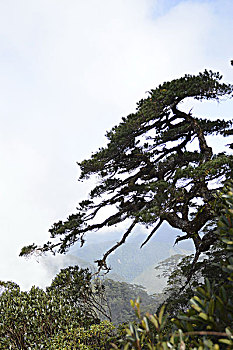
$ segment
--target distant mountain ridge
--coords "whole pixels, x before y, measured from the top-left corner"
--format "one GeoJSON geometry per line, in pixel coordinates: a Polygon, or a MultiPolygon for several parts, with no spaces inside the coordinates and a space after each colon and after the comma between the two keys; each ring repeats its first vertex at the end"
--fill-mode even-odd
{"type": "MultiPolygon", "coordinates": [[[[111,270],[107,277],[120,281],[124,281],[130,283],[134,283],[143,285],[149,293],[158,292],[165,286],[165,280],[161,281],[156,276],[159,274],[153,271],[158,262],[177,254],[183,255],[192,254],[192,245],[188,242],[174,246],[175,239],[178,231],[171,228],[167,225],[165,225],[162,230],[156,235],[144,246],[140,249],[141,244],[148,237],[143,233],[137,232],[129,237],[126,243],[121,246],[108,257],[107,262],[111,270]]],[[[92,263],[96,260],[101,258],[106,251],[115,244],[117,240],[113,241],[103,240],[112,235],[106,235],[99,241],[96,234],[96,241],[86,244],[81,249],[77,244],[70,250],[71,254],[85,261],[92,263]]],[[[114,238],[117,238],[117,233],[114,233],[114,238]]],[[[119,232],[118,237],[120,237],[119,232]]]]}
{"type": "MultiPolygon", "coordinates": [[[[147,236],[144,232],[138,230],[127,239],[126,243],[121,246],[108,257],[107,262],[111,270],[106,277],[115,281],[124,282],[141,285],[146,288],[147,292],[151,294],[161,292],[166,284],[166,278],[163,277],[163,270],[160,274],[155,269],[158,263],[170,257],[178,254],[183,255],[191,254],[193,250],[191,242],[185,241],[178,245],[173,246],[177,235],[181,234],[180,231],[172,229],[169,225],[165,224],[147,244],[140,249],[141,244],[144,242],[147,236]]],[[[87,240],[82,248],[76,243],[66,255],[48,256],[41,260],[42,264],[46,270],[48,279],[52,279],[59,270],[70,265],[78,265],[83,268],[88,268],[95,273],[96,267],[94,261],[102,258],[103,254],[117,242],[123,233],[115,231],[110,233],[88,235],[87,240]]]]}

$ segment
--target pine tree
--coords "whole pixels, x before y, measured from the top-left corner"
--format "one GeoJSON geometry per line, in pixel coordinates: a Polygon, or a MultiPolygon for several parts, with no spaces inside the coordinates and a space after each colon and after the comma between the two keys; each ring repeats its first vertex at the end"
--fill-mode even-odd
{"type": "Polygon", "coordinates": [[[181,102],[188,98],[199,100],[213,100],[218,101],[222,98],[232,97],[233,85],[222,83],[220,74],[208,70],[195,76],[189,75],[167,82],[150,91],[148,97],[138,102],[136,112],[129,115],[110,131],[106,135],[108,139],[107,147],[101,148],[88,159],[79,163],[81,170],[80,180],[86,180],[92,175],[98,175],[98,184],[91,190],[88,199],[80,202],[76,213],[69,216],[67,220],[55,223],[49,231],[52,241],[39,248],[35,244],[22,248],[21,255],[26,255],[32,252],[57,251],[64,254],[77,240],[84,244],[86,232],[97,231],[107,226],[113,226],[125,221],[130,222],[120,241],[105,253],[102,259],[97,261],[99,268],[107,268],[106,263],[107,256],[118,247],[123,244],[135,226],[141,224],[151,228],[143,245],[152,237],[164,221],[168,222],[171,226],[182,231],[182,236],[176,238],[176,242],[186,239],[192,239],[196,248],[196,259],[201,252],[207,251],[216,239],[213,230],[202,231],[214,218],[213,206],[216,190],[222,188],[227,180],[232,177],[233,169],[233,158],[230,148],[233,144],[226,143],[226,152],[215,153],[208,143],[208,137],[219,135],[226,137],[233,134],[231,121],[195,117],[191,111],[185,112],[179,108],[181,102]],[[112,207],[112,214],[106,217],[105,208],[112,207]]]}

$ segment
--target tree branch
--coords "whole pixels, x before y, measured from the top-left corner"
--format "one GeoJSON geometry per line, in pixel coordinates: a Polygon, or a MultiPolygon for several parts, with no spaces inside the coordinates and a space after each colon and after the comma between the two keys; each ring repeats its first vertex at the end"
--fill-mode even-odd
{"type": "Polygon", "coordinates": [[[141,244],[140,248],[142,248],[150,239],[157,230],[161,225],[163,223],[163,219],[160,219],[159,222],[153,229],[145,241],[141,244]]]}
{"type": "Polygon", "coordinates": [[[102,259],[100,260],[96,260],[95,263],[97,263],[99,267],[99,271],[100,270],[103,268],[107,270],[108,271],[111,269],[107,267],[106,262],[107,257],[115,250],[124,243],[125,243],[126,238],[128,237],[130,233],[137,223],[138,221],[139,220],[135,219],[128,229],[124,234],[121,240],[118,242],[112,247],[104,254],[102,259]]]}

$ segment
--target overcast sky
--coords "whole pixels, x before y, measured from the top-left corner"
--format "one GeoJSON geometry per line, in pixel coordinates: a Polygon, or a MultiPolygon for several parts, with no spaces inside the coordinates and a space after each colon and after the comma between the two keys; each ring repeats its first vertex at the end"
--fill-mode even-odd
{"type": "MultiPolygon", "coordinates": [[[[146,96],[145,92],[163,82],[188,73],[194,74],[206,68],[219,71],[224,74],[224,80],[232,82],[233,72],[229,62],[233,57],[232,45],[233,21],[233,0],[191,1],[167,0],[0,0],[0,196],[1,243],[0,248],[0,280],[14,280],[26,289],[33,284],[44,285],[45,273],[39,264],[32,260],[26,261],[18,256],[21,247],[32,242],[41,243],[48,240],[48,230],[55,221],[66,218],[75,208],[80,199],[84,197],[87,187],[77,182],[79,171],[76,161],[80,161],[105,144],[105,132],[120,121],[121,117],[134,111],[138,100],[146,96]]],[[[217,113],[229,116],[233,107],[228,101],[225,106],[217,106],[217,113]]]]}

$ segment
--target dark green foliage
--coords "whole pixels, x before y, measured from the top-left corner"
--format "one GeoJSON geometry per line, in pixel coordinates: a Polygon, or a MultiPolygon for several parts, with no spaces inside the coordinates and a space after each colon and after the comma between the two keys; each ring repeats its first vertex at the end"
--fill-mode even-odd
{"type": "Polygon", "coordinates": [[[116,340],[115,329],[114,325],[108,321],[104,321],[98,324],[91,325],[89,329],[81,328],[74,328],[70,327],[64,332],[58,332],[51,340],[49,346],[49,350],[62,350],[60,349],[72,350],[76,349],[83,350],[109,350],[111,342],[116,340]]]}
{"type": "Polygon", "coordinates": [[[218,241],[197,263],[193,267],[193,261],[194,255],[187,256],[182,259],[177,266],[170,274],[166,287],[162,294],[163,298],[168,306],[170,316],[172,317],[176,316],[178,312],[185,311],[187,310],[190,298],[194,295],[195,289],[203,284],[206,278],[212,283],[214,283],[213,287],[215,292],[219,289],[226,279],[227,275],[218,263],[226,258],[226,252],[223,248],[223,244],[218,241]],[[187,284],[187,280],[190,275],[191,270],[191,276],[187,284]]]}
{"type": "Polygon", "coordinates": [[[198,287],[194,297],[190,301],[192,307],[185,316],[178,317],[180,321],[179,325],[194,331],[197,329],[202,330],[208,330],[223,331],[227,328],[232,329],[233,325],[233,186],[227,194],[223,194],[223,205],[222,214],[218,223],[218,228],[217,232],[224,245],[225,254],[225,258],[220,261],[223,272],[227,277],[221,287],[217,291],[207,278],[204,287],[198,287]],[[181,323],[184,319],[184,324],[181,323]]]}
{"type": "Polygon", "coordinates": [[[79,311],[86,323],[87,324],[91,324],[99,321],[99,315],[104,316],[109,319],[108,311],[105,306],[103,298],[103,288],[98,279],[94,280],[92,275],[89,269],[81,269],[76,265],[61,270],[59,274],[54,278],[50,286],[46,288],[47,293],[52,292],[54,296],[58,295],[57,296],[62,298],[75,309],[79,311]]]}
{"type": "Polygon", "coordinates": [[[66,328],[67,324],[74,322],[77,324],[85,321],[80,318],[79,310],[73,310],[72,306],[64,302],[62,298],[54,297],[53,295],[33,286],[29,292],[20,291],[19,285],[13,288],[8,288],[3,292],[0,298],[0,341],[1,349],[29,349],[30,347],[34,349],[39,349],[41,345],[45,344],[47,339],[54,335],[59,329],[66,328]]]}
{"type": "Polygon", "coordinates": [[[182,78],[167,82],[150,91],[148,98],[142,100],[138,103],[137,112],[122,119],[120,124],[107,133],[108,142],[107,146],[94,153],[91,158],[79,163],[81,170],[80,180],[86,179],[93,174],[98,176],[99,182],[95,188],[91,191],[88,199],[80,202],[76,213],[68,217],[67,221],[55,223],[50,230],[51,239],[56,238],[57,243],[47,242],[42,248],[32,245],[23,249],[20,255],[27,255],[35,251],[39,252],[52,251],[63,253],[78,240],[83,244],[86,232],[99,230],[104,227],[115,225],[126,220],[131,221],[121,240],[117,243],[104,254],[103,259],[97,261],[100,268],[107,268],[106,261],[109,254],[123,243],[138,223],[153,227],[146,241],[148,241],[164,221],[183,232],[182,236],[177,238],[177,242],[181,240],[191,238],[195,245],[197,252],[196,258],[203,252],[208,251],[209,247],[216,241],[216,237],[212,234],[201,236],[200,232],[204,227],[215,215],[212,209],[212,203],[215,199],[216,188],[211,187],[213,180],[219,189],[222,188],[226,180],[232,177],[233,155],[226,153],[214,153],[213,149],[208,145],[208,135],[221,135],[225,137],[233,134],[232,129],[232,122],[221,120],[210,120],[193,116],[191,111],[185,112],[178,109],[180,103],[187,98],[193,98],[197,100],[213,100],[218,101],[223,97],[232,97],[233,86],[221,83],[221,76],[211,71],[205,71],[196,76],[186,75],[182,78]],[[112,207],[113,214],[107,217],[103,214],[106,207],[112,207]],[[97,221],[97,215],[103,219],[97,221]]]}
{"type": "MultiPolygon", "coordinates": [[[[200,260],[193,264],[193,255],[183,258],[176,268],[171,273],[168,280],[167,287],[164,291],[164,297],[169,308],[169,312],[171,316],[177,315],[177,312],[187,310],[190,298],[194,295],[194,290],[198,287],[203,287],[204,279],[208,279],[212,287],[213,293],[216,293],[226,281],[228,274],[219,263],[227,260],[228,252],[225,248],[224,250],[225,244],[222,240],[217,240],[210,250],[203,255],[200,260]]],[[[215,203],[213,205],[215,212],[220,216],[225,204],[223,199],[227,192],[227,188],[217,194],[215,203]]],[[[213,221],[211,226],[206,228],[213,232],[213,221]]],[[[216,223],[214,223],[215,232],[217,228],[216,223]]],[[[228,290],[228,295],[230,295],[230,290],[228,290]]]]}
{"type": "Polygon", "coordinates": [[[142,314],[140,306],[139,300],[135,301],[131,300],[131,305],[134,309],[138,319],[138,323],[130,323],[129,327],[126,330],[125,338],[123,338],[119,341],[119,345],[114,344],[112,349],[116,349],[129,350],[127,349],[138,350],[144,349],[153,350],[157,350],[182,349],[181,346],[183,344],[183,340],[179,341],[180,340],[178,337],[170,336],[166,333],[165,326],[166,328],[168,316],[164,313],[165,307],[163,306],[158,314],[153,315],[148,313],[145,315],[142,314]]]}
{"type": "Polygon", "coordinates": [[[63,333],[70,329],[82,327],[88,329],[93,323],[100,323],[96,312],[104,310],[95,299],[99,299],[99,291],[93,290],[93,286],[91,282],[91,273],[87,270],[81,270],[77,267],[71,267],[62,270],[55,278],[50,286],[44,292],[41,288],[32,287],[29,292],[20,291],[20,287],[16,284],[12,282],[1,282],[2,289],[2,293],[0,297],[0,349],[41,349],[43,345],[46,350],[50,344],[50,341],[58,332],[63,333]]]}

